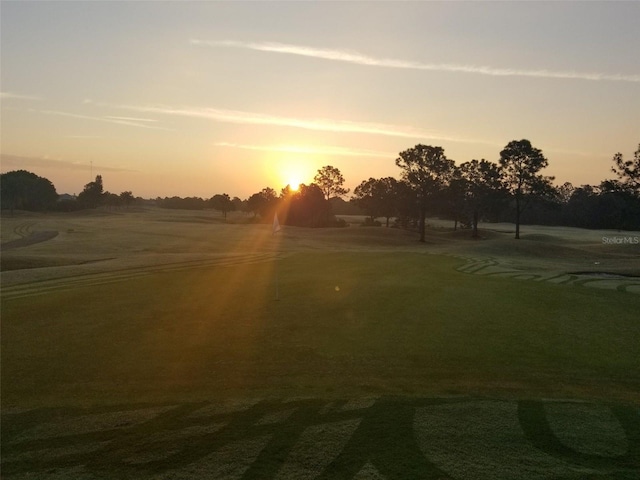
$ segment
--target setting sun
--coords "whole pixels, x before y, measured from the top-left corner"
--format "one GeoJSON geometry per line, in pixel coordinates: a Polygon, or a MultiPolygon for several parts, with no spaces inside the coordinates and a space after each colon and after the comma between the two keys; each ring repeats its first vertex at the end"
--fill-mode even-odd
{"type": "Polygon", "coordinates": [[[288,184],[289,187],[291,191],[297,191],[299,188],[301,183],[298,179],[294,178],[291,178],[288,184]]]}

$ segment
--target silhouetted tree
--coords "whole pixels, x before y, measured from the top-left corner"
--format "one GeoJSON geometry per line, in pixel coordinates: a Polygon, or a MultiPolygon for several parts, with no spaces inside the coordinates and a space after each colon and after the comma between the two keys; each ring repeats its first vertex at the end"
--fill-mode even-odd
{"type": "Polygon", "coordinates": [[[414,147],[400,153],[395,162],[402,170],[402,177],[413,190],[419,211],[419,223],[420,241],[425,242],[425,220],[429,202],[434,201],[438,194],[442,193],[451,180],[455,166],[454,162],[446,158],[443,148],[419,144],[414,147]]]}
{"type": "Polygon", "coordinates": [[[456,167],[454,170],[452,177],[446,189],[443,194],[445,202],[445,213],[453,217],[454,223],[454,231],[457,230],[459,221],[463,225],[468,225],[468,220],[465,202],[466,186],[466,182],[461,176],[460,170],[456,167]],[[466,218],[466,222],[462,220],[466,218]]]}
{"type": "Polygon", "coordinates": [[[109,208],[113,208],[118,209],[122,202],[122,198],[118,195],[107,191],[103,193],[102,198],[102,203],[109,208]]]}
{"type": "Polygon", "coordinates": [[[55,188],[51,182],[45,178],[24,170],[18,170],[0,174],[0,199],[3,209],[8,208],[13,215],[14,209],[18,209],[34,211],[42,211],[50,209],[54,207],[58,198],[55,188]]]}
{"type": "Polygon", "coordinates": [[[329,200],[329,202],[331,205],[332,213],[335,215],[340,215],[361,216],[366,214],[358,204],[352,198],[347,201],[339,197],[334,197],[329,200]]]}
{"type": "Polygon", "coordinates": [[[339,169],[331,166],[323,166],[314,177],[314,182],[321,190],[326,200],[328,200],[333,197],[338,197],[346,195],[350,190],[343,187],[345,181],[339,169]]]}
{"type": "Polygon", "coordinates": [[[189,197],[183,198],[176,196],[172,197],[165,197],[164,199],[160,198],[156,199],[156,204],[161,208],[173,209],[196,210],[202,210],[206,208],[207,202],[203,199],[199,197],[189,197]]]}
{"type": "Polygon", "coordinates": [[[228,212],[233,210],[233,202],[228,194],[224,193],[225,194],[216,194],[209,200],[209,204],[216,210],[221,212],[226,220],[228,212]]]}
{"type": "Polygon", "coordinates": [[[245,207],[245,201],[241,200],[240,198],[236,196],[231,200],[232,204],[232,211],[240,211],[244,212],[246,210],[245,207]]]}
{"type": "Polygon", "coordinates": [[[377,217],[382,217],[386,218],[386,226],[389,227],[390,218],[397,215],[398,207],[398,194],[397,181],[393,176],[379,179],[369,178],[369,180],[364,181],[354,189],[353,200],[359,206],[369,215],[372,221],[377,217]]]}
{"type": "Polygon", "coordinates": [[[103,203],[103,183],[101,175],[97,175],[95,181],[89,183],[84,186],[84,190],[78,195],[77,200],[80,205],[84,208],[96,208],[103,203]]]}
{"type": "Polygon", "coordinates": [[[484,213],[496,204],[504,194],[505,192],[501,176],[500,167],[496,164],[483,159],[479,161],[474,159],[468,162],[463,163],[458,167],[459,177],[463,182],[465,207],[472,215],[473,235],[474,239],[478,237],[478,223],[480,214],[484,213]]]}
{"type": "Polygon", "coordinates": [[[408,182],[402,180],[397,183],[397,209],[396,224],[403,228],[417,228],[419,222],[420,210],[416,197],[416,193],[412,187],[408,182]]]}
{"type": "Polygon", "coordinates": [[[567,204],[571,198],[576,189],[570,182],[565,182],[564,184],[556,188],[558,201],[562,204],[567,204]]]}
{"type": "Polygon", "coordinates": [[[614,166],[610,169],[618,176],[618,180],[604,182],[605,188],[610,191],[616,190],[620,190],[628,192],[640,198],[640,143],[638,149],[634,152],[634,156],[633,160],[624,160],[622,153],[616,153],[613,158],[614,166]]]}
{"type": "Polygon", "coordinates": [[[533,147],[528,140],[524,139],[519,141],[511,141],[500,153],[500,164],[506,188],[513,195],[515,202],[515,216],[516,229],[515,238],[520,239],[520,224],[522,211],[526,208],[533,197],[551,192],[552,188],[551,182],[554,177],[544,177],[537,172],[548,166],[548,161],[539,149],[533,147]]]}
{"type": "Polygon", "coordinates": [[[135,197],[133,195],[131,191],[125,191],[120,193],[120,198],[122,203],[128,208],[130,204],[131,204],[135,201],[135,197]]]}
{"type": "Polygon", "coordinates": [[[280,212],[282,216],[282,221],[288,225],[307,227],[324,227],[329,226],[335,223],[331,210],[331,205],[326,199],[323,192],[318,185],[313,183],[309,185],[301,184],[297,191],[290,193],[283,201],[280,212]]]}
{"type": "Polygon", "coordinates": [[[247,206],[250,212],[252,212],[255,216],[259,215],[263,218],[269,217],[275,209],[278,199],[277,195],[274,189],[267,187],[260,192],[253,194],[247,201],[247,206]]]}

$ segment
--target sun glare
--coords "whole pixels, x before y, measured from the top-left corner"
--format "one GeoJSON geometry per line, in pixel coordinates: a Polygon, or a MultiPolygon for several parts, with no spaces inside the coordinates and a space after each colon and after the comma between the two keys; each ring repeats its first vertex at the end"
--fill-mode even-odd
{"type": "Polygon", "coordinates": [[[280,189],[288,186],[291,192],[297,192],[302,184],[308,184],[312,181],[314,173],[317,168],[317,162],[309,160],[306,156],[295,153],[273,152],[265,157],[264,167],[266,173],[271,180],[273,188],[280,189]]]}
{"type": "Polygon", "coordinates": [[[291,191],[298,191],[299,188],[301,183],[298,179],[292,178],[289,182],[288,184],[291,191]]]}

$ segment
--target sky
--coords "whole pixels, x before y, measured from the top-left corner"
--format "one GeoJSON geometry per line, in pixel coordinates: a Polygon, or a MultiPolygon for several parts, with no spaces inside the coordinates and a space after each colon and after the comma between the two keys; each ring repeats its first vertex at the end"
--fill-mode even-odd
{"type": "Polygon", "coordinates": [[[595,184],[614,176],[610,171],[615,152],[631,158],[640,141],[640,63],[638,59],[640,2],[390,2],[213,2],[97,1],[0,2],[0,171],[24,169],[51,180],[59,193],[77,194],[99,174],[106,190],[116,194],[126,190],[145,198],[172,196],[209,198],[218,192],[245,198],[267,186],[279,190],[289,183],[310,183],[318,169],[327,164],[339,168],[351,189],[370,177],[401,176],[395,160],[400,152],[419,144],[440,146],[456,164],[479,158],[498,162],[500,151],[512,140],[527,139],[547,157],[550,166],[541,173],[556,176],[556,183],[595,184]]]}

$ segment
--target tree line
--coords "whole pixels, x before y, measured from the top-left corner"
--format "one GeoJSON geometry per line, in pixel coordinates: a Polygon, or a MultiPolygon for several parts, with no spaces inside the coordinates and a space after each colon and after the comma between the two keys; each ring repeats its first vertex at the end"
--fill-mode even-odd
{"type": "Polygon", "coordinates": [[[52,182],[31,172],[24,170],[19,170],[0,174],[0,196],[1,208],[12,213],[15,209],[30,211],[70,211],[95,208],[102,206],[110,208],[127,207],[139,199],[135,198],[130,190],[115,194],[104,190],[103,183],[101,175],[97,175],[95,180],[85,185],[83,191],[76,197],[58,195],[52,182]]]}
{"type": "MultiPolygon", "coordinates": [[[[611,170],[617,178],[606,180],[597,186],[584,185],[576,188],[568,182],[560,186],[553,186],[554,177],[541,173],[550,164],[542,151],[524,139],[509,142],[500,153],[498,162],[474,159],[459,165],[447,158],[442,147],[419,144],[400,153],[395,162],[400,169],[400,177],[370,178],[361,182],[354,190],[350,202],[358,207],[368,218],[364,225],[378,225],[377,218],[384,218],[387,228],[392,225],[418,230],[420,241],[425,242],[426,217],[433,216],[452,220],[455,229],[459,226],[472,229],[472,235],[477,238],[479,221],[516,223],[515,239],[520,238],[520,224],[562,225],[586,228],[633,230],[640,229],[640,144],[632,159],[626,159],[619,153],[614,155],[611,170]]],[[[268,221],[276,211],[290,225],[315,226],[339,225],[332,214],[340,198],[349,192],[343,187],[344,179],[337,168],[328,165],[319,171],[311,185],[302,185],[297,193],[285,189],[278,197],[273,189],[267,188],[249,197],[247,209],[268,221]]]]}
{"type": "MultiPolygon", "coordinates": [[[[632,159],[626,159],[619,152],[613,156],[611,170],[616,178],[603,181],[598,186],[586,185],[575,187],[569,183],[553,186],[554,177],[542,174],[549,162],[542,152],[525,139],[509,142],[501,152],[497,162],[473,159],[458,165],[446,156],[443,147],[419,144],[400,153],[394,162],[400,169],[400,177],[370,178],[361,182],[354,190],[347,206],[358,209],[368,217],[364,225],[381,225],[376,219],[383,218],[386,225],[417,229],[421,241],[425,241],[426,217],[433,216],[451,220],[455,228],[470,228],[477,238],[479,221],[511,222],[516,224],[515,238],[519,238],[521,223],[632,230],[640,229],[640,143],[632,159]]],[[[310,185],[302,184],[295,190],[288,186],[278,192],[268,186],[244,200],[224,193],[213,195],[210,199],[169,197],[154,200],[160,208],[200,209],[216,209],[226,218],[229,212],[242,211],[257,221],[269,221],[276,212],[283,224],[308,227],[344,226],[334,213],[344,213],[347,204],[342,200],[350,191],[344,187],[345,180],[338,168],[326,166],[319,170],[310,185]]],[[[136,200],[130,191],[118,195],[103,191],[102,176],[87,184],[74,202],[60,202],[51,182],[32,173],[21,170],[0,175],[3,209],[45,210],[128,206],[136,200]]]]}

